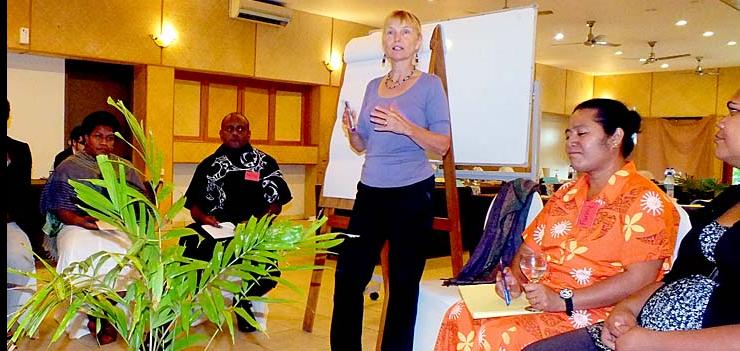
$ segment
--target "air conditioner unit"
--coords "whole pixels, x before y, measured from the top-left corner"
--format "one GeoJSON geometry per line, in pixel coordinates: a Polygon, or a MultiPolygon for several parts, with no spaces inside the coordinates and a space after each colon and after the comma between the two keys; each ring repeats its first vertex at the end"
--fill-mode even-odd
{"type": "Polygon", "coordinates": [[[248,20],[266,24],[281,26],[285,26],[290,22],[292,15],[292,10],[284,6],[284,1],[272,0],[229,0],[229,14],[231,18],[248,20]]]}

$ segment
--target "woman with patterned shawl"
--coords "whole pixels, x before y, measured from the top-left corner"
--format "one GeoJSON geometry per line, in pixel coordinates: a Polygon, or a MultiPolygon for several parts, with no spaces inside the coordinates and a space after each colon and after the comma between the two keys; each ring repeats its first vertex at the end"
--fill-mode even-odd
{"type": "MultiPolygon", "coordinates": [[[[79,207],[80,202],[73,188],[69,183],[70,179],[84,182],[85,179],[101,179],[101,174],[96,159],[96,155],[109,155],[113,160],[117,157],[111,154],[119,125],[114,115],[100,110],[89,115],[82,122],[85,144],[84,150],[67,158],[55,169],[44,188],[41,198],[41,212],[46,214],[47,222],[43,229],[47,235],[47,248],[57,260],[56,271],[61,272],[72,263],[81,261],[98,252],[126,253],[131,244],[126,234],[115,230],[101,230],[95,218],[87,214],[79,207]]],[[[70,337],[78,338],[90,333],[95,327],[92,321],[85,327],[84,318],[80,318],[79,325],[73,322],[68,330],[70,337]]],[[[115,329],[105,328],[110,325],[104,323],[103,329],[97,337],[100,344],[106,344],[114,341],[116,337],[115,329]]],[[[127,183],[138,188],[142,193],[147,194],[145,186],[133,169],[127,169],[127,183]]],[[[102,265],[101,274],[104,274],[115,266],[115,262],[108,260],[102,265]]],[[[120,290],[125,290],[126,279],[118,279],[116,286],[120,290]]],[[[92,186],[100,192],[105,192],[100,187],[92,186]]]]}
{"type": "MultiPolygon", "coordinates": [[[[537,340],[604,320],[612,306],[634,292],[662,277],[662,271],[668,268],[676,239],[679,217],[672,203],[656,185],[636,172],[635,165],[626,159],[635,146],[641,117],[616,100],[592,99],[578,105],[571,116],[566,134],[566,150],[572,166],[581,175],[578,179],[562,186],[548,201],[543,210],[523,233],[524,240],[510,268],[505,268],[505,281],[514,299],[523,293],[531,305],[545,313],[474,320],[462,301],[452,306],[445,315],[434,350],[519,350],[537,340]],[[524,253],[545,253],[548,261],[548,273],[540,283],[528,282],[519,269],[518,262],[524,253]]],[[[503,280],[500,273],[497,277],[496,294],[503,296],[503,280]]]]}

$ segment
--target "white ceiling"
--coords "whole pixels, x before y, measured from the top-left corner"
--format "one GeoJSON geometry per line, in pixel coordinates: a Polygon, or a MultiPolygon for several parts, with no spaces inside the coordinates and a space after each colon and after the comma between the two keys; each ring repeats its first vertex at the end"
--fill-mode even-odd
{"type": "MultiPolygon", "coordinates": [[[[703,56],[702,66],[706,69],[716,67],[740,66],[740,44],[733,46],[726,45],[729,40],[740,42],[740,11],[718,0],[509,0],[508,7],[517,7],[536,3],[540,11],[551,10],[553,14],[539,16],[537,24],[536,62],[544,64],[597,75],[691,69],[696,67],[694,56],[703,56]],[[622,43],[620,48],[598,47],[579,45],[553,46],[557,42],[552,38],[556,33],[563,32],[566,38],[560,42],[584,42],[588,31],[586,20],[595,20],[594,34],[604,34],[610,42],[622,43]],[[650,39],[658,41],[655,52],[658,57],[688,53],[692,56],[643,65],[636,59],[648,56],[650,39]],[[679,18],[688,21],[687,25],[680,27],[673,25],[679,18]],[[706,31],[716,32],[714,36],[706,38],[701,35],[706,31]],[[664,62],[670,64],[670,68],[662,69],[658,66],[664,62]],[[622,56],[613,55],[616,50],[624,51],[622,56]]],[[[395,9],[402,8],[415,13],[424,23],[438,20],[468,16],[478,13],[500,10],[505,6],[503,0],[284,0],[288,7],[298,10],[368,25],[380,28],[386,15],[395,9]]]]}

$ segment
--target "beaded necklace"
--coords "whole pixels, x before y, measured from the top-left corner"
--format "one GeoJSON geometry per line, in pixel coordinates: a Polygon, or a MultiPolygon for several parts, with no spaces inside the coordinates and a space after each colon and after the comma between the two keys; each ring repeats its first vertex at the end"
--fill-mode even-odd
{"type": "Polygon", "coordinates": [[[388,73],[384,82],[385,87],[389,89],[394,89],[398,87],[407,81],[412,77],[416,70],[414,67],[407,76],[399,80],[395,80],[395,82],[391,77],[391,72],[388,73]]]}

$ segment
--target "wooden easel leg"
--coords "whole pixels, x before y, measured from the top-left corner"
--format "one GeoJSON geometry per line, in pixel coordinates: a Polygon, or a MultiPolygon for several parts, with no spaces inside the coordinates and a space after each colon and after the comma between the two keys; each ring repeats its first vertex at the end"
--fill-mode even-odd
{"type": "MultiPolygon", "coordinates": [[[[314,269],[312,273],[307,301],[303,321],[303,330],[307,332],[312,332],[315,319],[323,273],[323,269],[314,269]]],[[[322,266],[325,264],[327,255],[324,253],[316,253],[314,260],[314,265],[318,266],[322,266]]]]}
{"type": "MultiPolygon", "coordinates": [[[[312,332],[313,327],[315,320],[316,313],[324,269],[314,269],[312,273],[307,300],[303,321],[303,330],[307,332],[312,332]]],[[[324,266],[326,262],[327,254],[323,253],[315,253],[314,264],[316,266],[324,266]]],[[[331,229],[326,223],[319,231],[324,234],[331,229]]],[[[326,210],[326,216],[331,216],[335,213],[333,207],[326,210]]]]}
{"type": "Polygon", "coordinates": [[[383,305],[381,313],[378,331],[378,335],[376,343],[376,351],[380,351],[382,343],[383,336],[389,298],[389,266],[388,268],[389,261],[388,257],[389,249],[389,245],[387,240],[382,248],[381,255],[381,266],[383,278],[383,284],[384,292],[383,305]]]}

